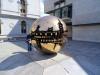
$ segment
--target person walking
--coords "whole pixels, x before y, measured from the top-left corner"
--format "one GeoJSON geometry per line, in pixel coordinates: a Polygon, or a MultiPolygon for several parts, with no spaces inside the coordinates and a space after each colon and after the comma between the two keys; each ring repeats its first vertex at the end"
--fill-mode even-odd
{"type": "Polygon", "coordinates": [[[31,41],[31,36],[32,35],[28,34],[26,40],[27,40],[28,50],[28,51],[32,51],[32,41],[31,43],[32,39],[31,41]]]}

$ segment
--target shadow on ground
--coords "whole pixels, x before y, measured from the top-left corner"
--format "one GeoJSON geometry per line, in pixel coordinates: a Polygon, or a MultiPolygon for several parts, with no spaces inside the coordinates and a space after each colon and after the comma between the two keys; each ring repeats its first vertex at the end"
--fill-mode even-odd
{"type": "MultiPolygon", "coordinates": [[[[66,44],[65,45],[63,49],[60,53],[65,55],[68,56],[72,57],[83,70],[89,75],[100,75],[100,43],[85,42],[79,41],[70,41],[66,44]]],[[[15,53],[11,56],[2,61],[1,60],[0,67],[0,71],[11,70],[19,67],[24,66],[30,63],[35,63],[37,61],[49,59],[57,55],[50,55],[42,54],[42,53],[35,50],[34,49],[33,47],[33,51],[32,53],[30,52],[19,52],[15,53]],[[32,55],[33,59],[30,58],[30,55],[32,55]]],[[[27,44],[24,42],[18,41],[20,42],[11,42],[14,44],[26,50],[27,50],[27,44]]]]}
{"type": "Polygon", "coordinates": [[[65,46],[61,52],[61,53],[71,57],[80,65],[80,67],[84,69],[84,72],[85,70],[88,75],[100,75],[100,43],[91,42],[79,41],[70,40],[65,46]]]}
{"type": "Polygon", "coordinates": [[[15,54],[7,58],[0,63],[0,71],[11,70],[19,67],[24,66],[30,63],[35,63],[37,61],[49,59],[55,56],[56,56],[56,54],[52,55],[48,55],[41,53],[37,52],[39,53],[34,52],[36,53],[32,52],[17,52],[12,54],[15,54]],[[33,54],[33,59],[30,58],[30,55],[33,54]]]}

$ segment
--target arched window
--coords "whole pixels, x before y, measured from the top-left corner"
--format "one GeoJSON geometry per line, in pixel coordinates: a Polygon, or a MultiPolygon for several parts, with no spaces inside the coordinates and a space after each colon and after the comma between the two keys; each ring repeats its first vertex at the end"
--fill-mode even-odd
{"type": "Polygon", "coordinates": [[[21,21],[21,33],[26,33],[26,21],[21,21]]]}

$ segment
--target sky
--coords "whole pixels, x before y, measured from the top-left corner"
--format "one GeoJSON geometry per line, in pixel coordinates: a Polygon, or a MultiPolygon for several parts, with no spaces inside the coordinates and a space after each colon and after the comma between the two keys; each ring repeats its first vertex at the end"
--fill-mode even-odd
{"type": "Polygon", "coordinates": [[[41,9],[41,14],[44,14],[44,0],[40,0],[41,2],[40,1],[41,9]]]}
{"type": "Polygon", "coordinates": [[[44,0],[40,0],[41,2],[40,1],[41,9],[41,17],[46,16],[49,14],[45,14],[44,11],[44,0]]]}

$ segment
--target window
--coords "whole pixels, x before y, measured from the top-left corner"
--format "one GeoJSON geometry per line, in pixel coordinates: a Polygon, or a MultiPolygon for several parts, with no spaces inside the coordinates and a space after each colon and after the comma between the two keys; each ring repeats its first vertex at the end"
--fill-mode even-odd
{"type": "Polygon", "coordinates": [[[68,6],[62,8],[62,18],[63,18],[67,17],[72,18],[72,5],[68,5],[68,6]]]}
{"type": "Polygon", "coordinates": [[[72,5],[69,5],[68,8],[68,17],[71,18],[72,18],[72,5]]]}
{"type": "Polygon", "coordinates": [[[68,7],[64,7],[63,9],[62,7],[62,18],[68,17],[68,7]]]}
{"type": "Polygon", "coordinates": [[[1,33],[1,19],[0,21],[0,35],[1,33]]]}
{"type": "Polygon", "coordinates": [[[21,33],[26,33],[26,21],[21,21],[21,33]]]}
{"type": "Polygon", "coordinates": [[[21,4],[24,5],[25,5],[25,0],[20,0],[21,4]]]}
{"type": "Polygon", "coordinates": [[[56,11],[55,9],[55,16],[61,18],[61,9],[57,9],[56,11]]]}
{"type": "Polygon", "coordinates": [[[24,9],[20,9],[21,13],[25,13],[27,11],[24,9]]]}
{"type": "Polygon", "coordinates": [[[55,9],[60,8],[58,7],[63,7],[65,4],[65,0],[58,0],[60,1],[56,1],[54,4],[55,9]]]}
{"type": "Polygon", "coordinates": [[[54,5],[55,10],[54,11],[55,14],[54,15],[60,18],[64,18],[67,17],[72,18],[72,4],[65,6],[66,2],[66,0],[59,0],[55,2],[54,5]]]}
{"type": "Polygon", "coordinates": [[[65,6],[65,0],[60,0],[58,1],[54,3],[55,9],[55,10],[49,12],[48,14],[50,14],[56,16],[60,18],[68,18],[66,17],[71,18],[72,18],[72,4],[65,6]],[[60,1],[60,4],[59,2],[60,1]]]}
{"type": "Polygon", "coordinates": [[[21,7],[20,12],[21,17],[22,16],[26,16],[27,11],[26,0],[20,0],[21,7]]]}

